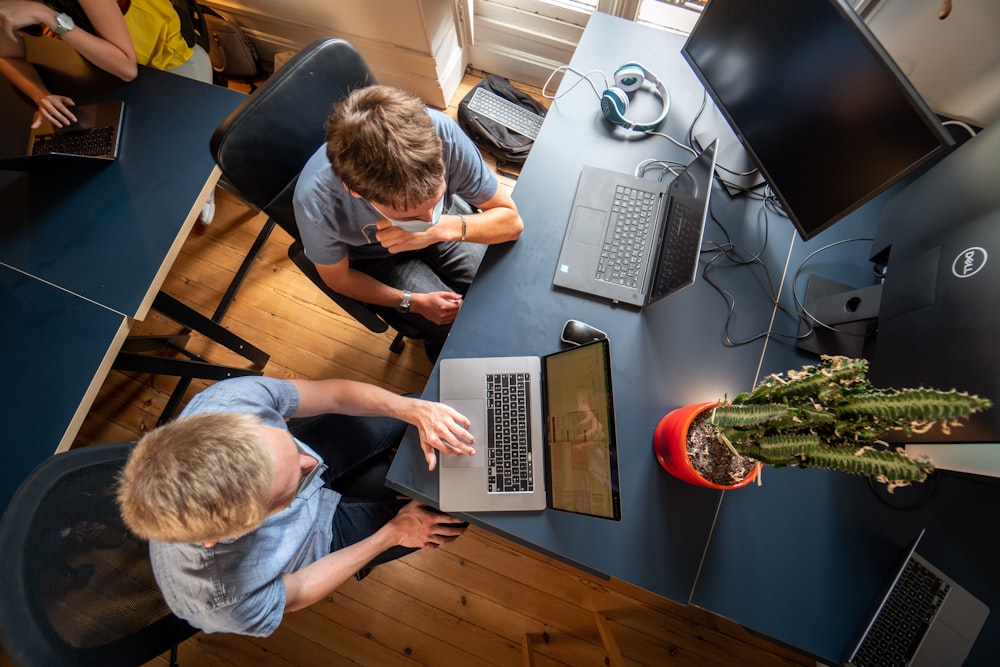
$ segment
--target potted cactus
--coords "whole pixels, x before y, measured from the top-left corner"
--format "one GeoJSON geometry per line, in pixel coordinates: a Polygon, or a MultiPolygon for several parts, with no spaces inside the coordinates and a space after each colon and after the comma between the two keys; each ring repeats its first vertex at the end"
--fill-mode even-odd
{"type": "Polygon", "coordinates": [[[685,481],[715,488],[732,488],[747,484],[758,475],[761,465],[826,468],[873,478],[892,489],[924,480],[934,469],[931,461],[911,459],[902,447],[894,448],[879,440],[887,431],[924,432],[936,426],[947,432],[961,424],[960,419],[990,407],[991,401],[961,392],[926,389],[879,389],[867,382],[867,360],[824,356],[819,364],[766,378],[754,391],[738,395],[730,402],[685,406],[665,416],[656,429],[654,443],[655,454],[663,467],[685,481]]]}

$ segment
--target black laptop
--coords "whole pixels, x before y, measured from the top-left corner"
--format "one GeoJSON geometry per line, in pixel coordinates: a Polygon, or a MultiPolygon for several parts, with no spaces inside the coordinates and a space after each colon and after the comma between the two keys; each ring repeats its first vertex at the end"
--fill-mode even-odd
{"type": "Polygon", "coordinates": [[[718,141],[716,140],[668,183],[587,165],[583,167],[553,281],[555,285],[622,303],[643,307],[695,282],[705,222],[708,214],[718,141]]]}

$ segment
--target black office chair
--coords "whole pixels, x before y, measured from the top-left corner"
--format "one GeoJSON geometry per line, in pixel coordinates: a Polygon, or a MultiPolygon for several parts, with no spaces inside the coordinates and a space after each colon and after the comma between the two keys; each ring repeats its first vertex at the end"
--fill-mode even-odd
{"type": "Polygon", "coordinates": [[[403,350],[403,337],[422,338],[424,333],[391,308],[367,304],[345,296],[329,288],[320,277],[313,263],[305,256],[294,216],[292,201],[296,182],[303,166],[325,139],[325,122],[333,106],[355,89],[375,84],[376,80],[367,65],[351,44],[341,39],[326,39],[314,42],[298,53],[270,77],[223,121],[212,136],[210,146],[229,189],[270,217],[261,233],[265,239],[276,222],[294,238],[287,252],[293,262],[317,287],[372,332],[381,333],[391,327],[398,332],[390,348],[394,353],[403,350]]]}
{"type": "Polygon", "coordinates": [[[138,666],[170,650],[171,665],[176,665],[176,645],[198,632],[169,612],[152,575],[147,543],[130,533],[122,523],[114,497],[116,478],[135,442],[85,447],[54,455],[37,467],[21,484],[0,520],[0,635],[5,654],[18,666],[64,665],[138,666]]]}

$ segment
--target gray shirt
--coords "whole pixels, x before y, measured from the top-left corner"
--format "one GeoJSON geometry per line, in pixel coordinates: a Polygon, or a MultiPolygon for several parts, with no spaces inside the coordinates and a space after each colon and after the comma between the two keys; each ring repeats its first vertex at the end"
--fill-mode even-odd
{"type": "MultiPolygon", "coordinates": [[[[377,242],[374,235],[376,222],[382,218],[366,200],[351,195],[333,170],[326,155],[326,146],[322,144],[304,166],[295,189],[294,209],[306,256],[315,264],[324,265],[335,264],[348,256],[352,259],[388,257],[388,251],[377,242]]],[[[488,201],[497,191],[498,183],[476,146],[450,117],[436,110],[428,109],[436,130],[442,141],[442,154],[445,167],[446,203],[456,194],[474,207],[488,201]]]]}
{"type": "MultiPolygon", "coordinates": [[[[280,574],[297,570],[330,553],[332,537],[332,519],[341,495],[324,486],[319,473],[299,493],[289,508],[271,516],[255,531],[239,538],[220,541],[211,549],[199,544],[150,542],[150,552],[154,575],[168,605],[177,616],[206,632],[228,632],[259,636],[269,636],[282,621],[285,603],[285,588],[280,574]]],[[[297,411],[299,398],[294,386],[287,381],[263,377],[241,377],[218,382],[194,397],[179,417],[202,413],[240,412],[257,415],[265,425],[285,428],[285,420],[297,411]]],[[[300,449],[322,462],[319,456],[303,443],[295,440],[300,449]]]]}

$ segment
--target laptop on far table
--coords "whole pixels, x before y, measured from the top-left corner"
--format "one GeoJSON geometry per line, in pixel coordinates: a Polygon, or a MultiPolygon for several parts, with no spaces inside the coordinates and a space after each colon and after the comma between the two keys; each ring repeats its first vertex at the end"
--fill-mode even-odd
{"type": "MultiPolygon", "coordinates": [[[[23,134],[7,139],[4,143],[9,147],[0,158],[0,169],[29,170],[59,165],[91,162],[97,164],[110,162],[118,156],[124,110],[124,103],[120,100],[109,100],[77,105],[70,108],[77,119],[76,123],[58,129],[46,120],[37,128],[30,128],[30,119],[23,123],[23,134]]],[[[4,132],[17,134],[19,128],[8,125],[4,132]]]]}
{"type": "Polygon", "coordinates": [[[695,282],[705,223],[708,213],[718,143],[716,139],[669,183],[652,180],[591,166],[583,167],[553,281],[555,285],[641,308],[695,282]]]}
{"type": "Polygon", "coordinates": [[[532,511],[550,508],[620,521],[621,508],[609,345],[606,339],[540,357],[506,357],[443,359],[440,363],[439,401],[458,410],[471,420],[476,452],[474,456],[439,456],[440,510],[447,512],[532,511]],[[508,402],[522,405],[523,416],[502,416],[508,402]]]}
{"type": "Polygon", "coordinates": [[[879,665],[894,665],[916,667],[956,667],[962,664],[969,653],[989,614],[987,606],[919,554],[917,550],[924,531],[920,532],[908,553],[850,655],[847,664],[857,667],[873,667],[879,665]]]}

